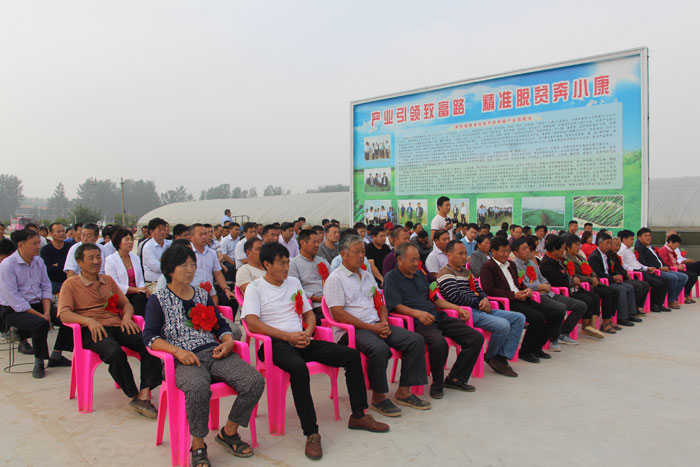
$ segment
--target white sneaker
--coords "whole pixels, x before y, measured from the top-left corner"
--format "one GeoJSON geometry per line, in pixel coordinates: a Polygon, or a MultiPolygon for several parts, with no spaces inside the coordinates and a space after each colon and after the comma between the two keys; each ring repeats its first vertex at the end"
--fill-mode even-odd
{"type": "Polygon", "coordinates": [[[549,350],[553,352],[561,352],[561,348],[559,344],[558,340],[551,340],[549,350]]]}
{"type": "Polygon", "coordinates": [[[561,335],[558,340],[559,340],[561,344],[574,345],[578,345],[579,343],[578,341],[574,339],[567,335],[561,335]]]}

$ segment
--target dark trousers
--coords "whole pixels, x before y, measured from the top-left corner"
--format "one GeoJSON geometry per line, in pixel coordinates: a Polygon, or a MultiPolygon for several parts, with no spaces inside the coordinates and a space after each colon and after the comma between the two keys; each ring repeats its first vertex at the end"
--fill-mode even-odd
{"type": "MultiPolygon", "coordinates": [[[[346,383],[353,414],[361,412],[368,408],[364,378],[359,351],[330,342],[318,340],[312,340],[306,348],[297,348],[284,341],[273,338],[272,342],[273,364],[290,374],[290,383],[297,413],[305,436],[317,433],[318,429],[316,414],[310,389],[310,376],[306,363],[314,361],[332,367],[344,367],[346,383]]],[[[264,361],[264,354],[261,346],[258,353],[259,358],[264,361]]]]}
{"type": "MultiPolygon", "coordinates": [[[[421,386],[427,384],[427,375],[425,363],[425,345],[423,337],[402,327],[390,326],[391,333],[387,338],[383,339],[373,332],[362,329],[356,329],[355,339],[357,349],[367,357],[367,371],[371,389],[378,393],[385,393],[389,392],[387,377],[387,367],[392,355],[391,348],[402,352],[402,358],[401,373],[399,385],[404,387],[415,386],[421,386]]],[[[338,343],[342,345],[347,345],[348,337],[346,333],[338,343]]]]}
{"type": "Polygon", "coordinates": [[[678,271],[689,276],[685,286],[685,296],[689,296],[691,293],[693,288],[697,282],[698,278],[698,274],[700,274],[700,263],[692,263],[686,264],[686,271],[678,271]]]}
{"type": "MultiPolygon", "coordinates": [[[[7,325],[30,334],[34,351],[35,358],[44,359],[49,359],[49,352],[47,340],[48,333],[50,329],[50,323],[44,319],[28,312],[15,312],[9,307],[3,306],[0,311],[3,315],[3,319],[7,325]]],[[[57,317],[57,311],[54,305],[51,305],[50,314],[52,324],[58,327],[58,332],[54,346],[54,350],[59,351],[67,351],[72,352],[73,348],[73,343],[72,330],[63,324],[57,317]]],[[[41,303],[29,304],[36,311],[43,313],[43,308],[41,303]]],[[[21,333],[21,337],[27,335],[21,333]]]]}
{"type": "Polygon", "coordinates": [[[594,292],[590,292],[583,289],[579,289],[578,291],[571,294],[571,297],[582,301],[586,303],[587,309],[582,318],[583,319],[591,319],[593,315],[600,315],[600,297],[594,292]]]}
{"type": "Polygon", "coordinates": [[[136,385],[126,354],[121,347],[126,347],[139,353],[141,359],[140,368],[140,389],[152,389],[160,385],[162,381],[162,369],[160,359],[153,356],[146,350],[141,333],[131,334],[122,331],[120,327],[110,326],[105,328],[107,336],[96,342],[93,341],[90,331],[87,327],[83,327],[81,332],[83,347],[98,354],[101,360],[109,366],[109,373],[127,396],[131,398],[135,397],[139,391],[136,385]]]}
{"type": "Polygon", "coordinates": [[[145,309],[148,299],[144,293],[136,293],[134,294],[127,294],[126,297],[134,309],[134,315],[145,316],[145,309]]]}
{"type": "Polygon", "coordinates": [[[587,312],[587,306],[584,302],[574,298],[556,294],[552,298],[545,294],[541,294],[541,303],[552,310],[560,313],[564,322],[560,325],[559,335],[567,335],[575,329],[578,323],[587,312]],[[567,317],[567,311],[570,312],[567,317]]]}
{"type": "Polygon", "coordinates": [[[602,302],[602,319],[611,319],[615,315],[619,299],[619,292],[609,287],[599,283],[595,288],[595,291],[599,296],[602,302]]]}
{"type": "Polygon", "coordinates": [[[662,306],[669,289],[669,281],[667,278],[659,276],[644,271],[642,274],[644,282],[648,283],[650,287],[650,305],[662,306]]]}
{"type": "Polygon", "coordinates": [[[449,352],[449,347],[444,337],[450,338],[462,347],[448,376],[450,379],[454,378],[464,382],[468,381],[483,345],[484,339],[483,335],[474,329],[466,325],[462,320],[450,317],[443,311],[438,311],[433,322],[430,326],[426,326],[414,319],[415,332],[422,336],[428,348],[429,360],[433,382],[436,388],[442,389],[444,385],[444,368],[449,352]]]}
{"type": "Polygon", "coordinates": [[[634,287],[636,308],[640,309],[643,307],[649,290],[649,284],[644,281],[634,280],[631,279],[624,282],[629,283],[634,287]]]}
{"type": "Polygon", "coordinates": [[[528,353],[532,353],[542,349],[547,341],[558,338],[563,316],[559,310],[551,309],[544,306],[530,299],[523,301],[511,300],[510,305],[511,311],[515,311],[525,315],[527,323],[527,329],[521,347],[521,352],[528,353]]]}

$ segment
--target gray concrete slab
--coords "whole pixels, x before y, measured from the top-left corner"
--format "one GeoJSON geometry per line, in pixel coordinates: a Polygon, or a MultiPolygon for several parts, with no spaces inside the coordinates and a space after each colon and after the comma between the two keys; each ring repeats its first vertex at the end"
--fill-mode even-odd
{"type": "MultiPolygon", "coordinates": [[[[700,320],[700,303],[669,313],[648,315],[644,323],[599,341],[583,337],[578,347],[563,347],[563,351],[542,364],[514,363],[520,377],[512,380],[495,374],[487,367],[485,378],[472,380],[478,391],[468,394],[448,390],[443,400],[433,402],[433,409],[424,413],[404,408],[403,416],[394,420],[375,415],[392,426],[389,434],[373,434],[348,430],[349,403],[341,372],[341,421],[334,421],[327,377],[322,374],[311,378],[319,418],[326,465],[378,465],[563,466],[697,466],[700,450],[696,437],[700,430],[700,341],[697,337],[700,320]]],[[[170,466],[170,456],[167,430],[163,446],[155,446],[155,423],[128,410],[126,397],[114,387],[104,364],[95,373],[94,413],[78,414],[75,400],[68,400],[70,368],[48,369],[44,380],[35,380],[29,375],[0,374],[0,424],[1,465],[54,466],[84,465],[89,466],[170,466]]],[[[211,464],[299,466],[320,464],[306,459],[303,454],[304,441],[289,392],[287,408],[287,434],[277,438],[268,434],[265,395],[261,401],[258,419],[259,446],[253,459],[234,459],[208,437],[211,464]]],[[[222,420],[230,407],[230,401],[221,401],[222,420]]],[[[7,366],[7,352],[0,352],[0,366],[7,366]]],[[[31,361],[30,357],[19,355],[18,361],[31,361]]],[[[249,440],[249,431],[243,430],[244,439],[249,440]]]]}

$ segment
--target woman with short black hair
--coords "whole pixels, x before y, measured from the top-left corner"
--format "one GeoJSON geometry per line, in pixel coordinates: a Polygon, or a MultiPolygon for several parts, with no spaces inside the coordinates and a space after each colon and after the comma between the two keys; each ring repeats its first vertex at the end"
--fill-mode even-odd
{"type": "Polygon", "coordinates": [[[192,438],[192,467],[210,466],[204,439],[208,432],[208,422],[212,382],[223,382],[234,388],[238,393],[225,425],[215,439],[236,457],[249,457],[254,454],[249,444],[243,441],[238,433],[238,426],[247,426],[253,410],[264,390],[264,378],[237,354],[232,352],[235,341],[230,327],[217,310],[210,296],[204,288],[191,286],[197,266],[195,252],[185,245],[173,245],[162,254],[160,267],[168,286],[157,291],[150,297],[146,309],[146,325],[143,333],[144,343],[154,350],[168,352],[175,357],[175,383],[185,394],[186,410],[192,438]]]}

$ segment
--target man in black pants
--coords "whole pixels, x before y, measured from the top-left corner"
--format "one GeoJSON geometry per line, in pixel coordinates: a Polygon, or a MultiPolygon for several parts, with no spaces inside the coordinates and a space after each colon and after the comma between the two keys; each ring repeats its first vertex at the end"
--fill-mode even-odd
{"type": "Polygon", "coordinates": [[[132,399],[129,404],[130,408],[145,417],[155,419],[158,412],[149,400],[149,391],[160,385],[162,381],[162,368],[160,360],[148,352],[144,343],[140,327],[132,319],[134,312],[133,307],[114,280],[109,276],[99,274],[101,267],[101,258],[100,249],[94,244],[84,243],[75,250],[75,259],[80,270],[78,274],[67,279],[62,287],[58,304],[60,318],[64,323],[80,323],[83,348],[93,351],[99,355],[101,360],[109,365],[109,373],[127,397],[132,399]],[[140,387],[136,385],[133,374],[122,346],[139,353],[140,357],[140,387]],[[110,307],[109,302],[116,299],[116,303],[110,307]]]}
{"type": "Polygon", "coordinates": [[[40,248],[40,237],[36,231],[24,229],[12,233],[11,239],[17,245],[17,251],[0,262],[0,318],[8,325],[31,335],[35,361],[32,376],[36,378],[43,378],[45,374],[44,361],[48,359],[48,367],[71,366],[71,362],[61,355],[61,351],[73,351],[73,343],[71,330],[61,324],[56,315],[56,308],[51,304],[52,294],[51,283],[48,277],[45,264],[39,256],[40,248]],[[59,331],[55,343],[53,353],[49,355],[47,339],[51,324],[59,326],[59,331]]]}
{"type": "Polygon", "coordinates": [[[629,230],[621,230],[618,234],[622,244],[618,253],[622,262],[622,266],[629,272],[637,271],[642,273],[643,281],[649,284],[650,288],[650,307],[652,312],[671,312],[670,308],[664,306],[665,298],[670,288],[670,282],[667,277],[659,276],[655,274],[656,268],[643,265],[638,259],[635,254],[634,246],[635,240],[635,233],[629,230]]]}
{"type": "Polygon", "coordinates": [[[484,339],[482,334],[464,323],[469,316],[469,310],[436,297],[433,301],[430,297],[431,287],[426,276],[419,270],[420,256],[417,248],[411,242],[401,244],[396,250],[397,267],[385,275],[384,287],[387,310],[412,317],[415,331],[423,337],[428,347],[430,369],[433,379],[430,391],[431,398],[439,399],[443,397],[443,387],[472,393],[476,389],[467,383],[483,345],[484,339]],[[447,378],[443,381],[444,367],[450,349],[444,337],[450,337],[462,348],[447,378]],[[461,319],[450,317],[443,310],[453,309],[458,311],[461,319]]]}
{"type": "Polygon", "coordinates": [[[548,340],[553,340],[559,337],[565,313],[560,310],[552,308],[546,308],[532,299],[532,290],[525,287],[519,279],[516,265],[509,261],[510,248],[507,237],[494,237],[491,243],[491,252],[492,258],[482,266],[480,277],[482,288],[489,297],[501,297],[509,299],[511,311],[516,311],[524,314],[528,325],[519,354],[521,359],[531,363],[539,363],[541,359],[550,359],[550,355],[541,349],[548,340]]]}
{"type": "MultiPolygon", "coordinates": [[[[316,319],[308,300],[298,279],[294,277],[288,277],[289,265],[289,252],[284,245],[276,242],[263,245],[260,252],[260,260],[266,271],[264,276],[248,284],[241,315],[251,332],[263,334],[272,337],[272,358],[275,365],[290,374],[290,383],[296,408],[304,434],[307,438],[305,453],[310,459],[320,459],[322,455],[321,441],[310,386],[309,372],[306,363],[314,361],[333,367],[343,367],[352,410],[347,428],[377,432],[387,432],[390,426],[374,420],[372,416],[364,413],[368,406],[360,353],[355,349],[322,340],[312,339],[316,325],[316,319]]],[[[258,357],[265,360],[262,346],[258,357]]]]}

